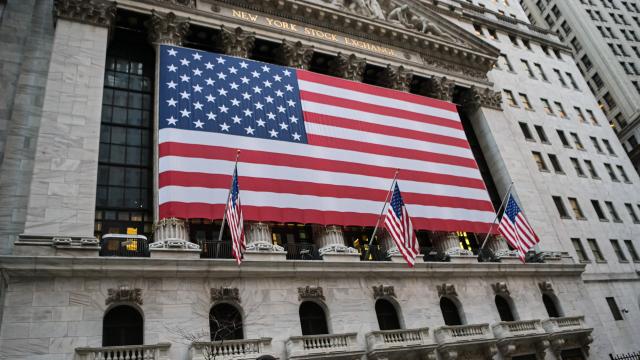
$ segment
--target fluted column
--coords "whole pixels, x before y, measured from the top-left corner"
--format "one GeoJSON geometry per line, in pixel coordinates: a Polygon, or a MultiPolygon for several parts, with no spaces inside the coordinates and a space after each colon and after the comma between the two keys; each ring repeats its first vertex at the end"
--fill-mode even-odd
{"type": "Polygon", "coordinates": [[[155,11],[152,11],[151,17],[145,24],[148,30],[148,38],[151,43],[154,44],[181,45],[184,38],[189,30],[189,26],[188,19],[177,16],[171,12],[163,15],[155,11]]]}
{"type": "Polygon", "coordinates": [[[189,242],[188,225],[184,219],[170,218],[166,218],[158,221],[154,227],[154,242],[148,246],[152,249],[200,249],[199,245],[189,242]]]}
{"type": "Polygon", "coordinates": [[[246,58],[248,58],[253,48],[255,41],[255,32],[248,32],[237,26],[234,30],[224,26],[221,27],[221,36],[224,53],[228,55],[246,58]]]}
{"type": "Polygon", "coordinates": [[[290,41],[286,39],[282,41],[282,54],[281,52],[282,62],[284,65],[301,69],[308,69],[310,65],[314,50],[313,46],[304,45],[299,41],[290,41]]]}
{"type": "Polygon", "coordinates": [[[329,66],[331,75],[343,78],[349,80],[361,82],[363,78],[366,62],[364,58],[359,58],[353,54],[347,55],[342,53],[338,53],[336,58],[329,63],[329,66]]]}
{"type": "Polygon", "coordinates": [[[454,82],[450,80],[445,77],[432,77],[427,83],[426,96],[442,100],[451,102],[453,97],[454,86],[455,86],[454,82]]]}
{"type": "Polygon", "coordinates": [[[402,65],[396,66],[388,65],[383,74],[382,82],[384,86],[393,89],[405,92],[410,92],[411,82],[413,77],[413,73],[405,69],[402,65]]]}
{"type": "Polygon", "coordinates": [[[464,249],[460,248],[460,242],[459,238],[457,234],[453,232],[436,232],[434,237],[433,244],[438,251],[447,255],[474,255],[471,251],[464,249]]]}
{"type": "Polygon", "coordinates": [[[330,225],[326,226],[319,225],[314,227],[314,236],[317,247],[318,246],[320,255],[323,256],[330,254],[342,253],[347,254],[357,254],[357,250],[344,244],[345,242],[341,226],[330,225]]]}
{"type": "Polygon", "coordinates": [[[271,229],[268,223],[261,222],[251,222],[245,224],[246,242],[247,244],[246,249],[249,251],[275,251],[279,252],[284,251],[284,248],[278,245],[273,245],[271,229]]]}

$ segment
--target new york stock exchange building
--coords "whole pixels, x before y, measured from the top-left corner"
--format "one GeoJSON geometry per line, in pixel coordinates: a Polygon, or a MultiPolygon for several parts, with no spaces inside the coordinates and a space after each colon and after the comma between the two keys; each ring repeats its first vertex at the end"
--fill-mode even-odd
{"type": "Polygon", "coordinates": [[[112,359],[514,359],[617,359],[640,350],[640,180],[583,75],[590,71],[584,63],[577,64],[557,36],[531,24],[516,0],[118,0],[0,0],[0,313],[0,359],[112,359]],[[414,226],[420,252],[410,267],[385,226],[385,195],[394,194],[389,215],[402,203],[389,188],[395,175],[414,226]],[[540,240],[523,258],[499,232],[496,216],[510,193],[540,240]],[[246,248],[239,265],[228,224],[221,233],[223,215],[242,202],[246,248]],[[237,157],[237,181],[230,187],[237,157]]]}

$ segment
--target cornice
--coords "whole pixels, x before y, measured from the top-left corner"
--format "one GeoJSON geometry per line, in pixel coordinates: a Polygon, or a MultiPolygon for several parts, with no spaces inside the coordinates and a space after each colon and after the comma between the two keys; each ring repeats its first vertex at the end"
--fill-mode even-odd
{"type": "Polygon", "coordinates": [[[493,276],[502,277],[506,274],[510,276],[527,276],[540,277],[559,276],[580,278],[586,265],[561,261],[550,263],[521,264],[495,263],[416,263],[414,268],[408,268],[405,263],[382,262],[343,262],[303,261],[256,261],[246,260],[239,268],[233,259],[164,259],[142,258],[91,257],[51,256],[0,256],[0,269],[4,275],[11,277],[102,277],[106,275],[110,277],[130,277],[133,273],[138,278],[172,277],[177,278],[185,277],[250,278],[258,277],[341,278],[358,274],[374,277],[397,278],[436,278],[443,281],[452,278],[460,278],[493,276]]]}

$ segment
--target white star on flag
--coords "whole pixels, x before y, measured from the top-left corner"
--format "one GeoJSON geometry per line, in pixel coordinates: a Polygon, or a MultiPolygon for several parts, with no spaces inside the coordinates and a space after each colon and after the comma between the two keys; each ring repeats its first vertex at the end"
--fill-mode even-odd
{"type": "Polygon", "coordinates": [[[273,129],[269,131],[269,133],[271,137],[276,137],[277,139],[278,135],[278,132],[274,129],[273,129]]]}
{"type": "Polygon", "coordinates": [[[287,103],[290,107],[295,107],[296,103],[292,100],[288,100],[287,103]]]}
{"type": "Polygon", "coordinates": [[[189,99],[190,95],[190,94],[185,91],[182,92],[178,94],[180,94],[181,95],[181,99],[189,99]]]}
{"type": "Polygon", "coordinates": [[[168,49],[167,51],[170,56],[176,56],[177,52],[175,49],[171,48],[172,49],[168,49]]]}
{"type": "Polygon", "coordinates": [[[218,88],[219,95],[224,96],[228,95],[227,94],[227,91],[225,89],[221,88],[219,90],[218,88]]]}
{"type": "Polygon", "coordinates": [[[228,113],[228,108],[224,105],[223,105],[219,107],[220,112],[224,113],[228,113]]]}
{"type": "Polygon", "coordinates": [[[177,103],[177,101],[172,98],[167,100],[166,100],[168,104],[168,106],[173,107],[175,107],[177,103]]]}
{"type": "Polygon", "coordinates": [[[265,127],[265,121],[261,120],[263,119],[259,119],[256,121],[258,126],[263,127],[265,127]]]}
{"type": "Polygon", "coordinates": [[[291,73],[289,70],[284,70],[283,73],[285,76],[290,77],[291,73]]]}
{"type": "Polygon", "coordinates": [[[176,72],[177,68],[177,67],[172,64],[168,66],[167,67],[169,72],[176,72]]]}
{"type": "Polygon", "coordinates": [[[270,69],[267,65],[263,65],[262,68],[263,72],[269,72],[270,70],[270,69]]]}
{"type": "Polygon", "coordinates": [[[193,54],[192,55],[194,60],[199,60],[203,57],[198,53],[197,52],[193,54]]]}
{"type": "Polygon", "coordinates": [[[208,61],[205,65],[206,69],[211,70],[214,68],[214,64],[213,64],[209,62],[208,61]]]}
{"type": "Polygon", "coordinates": [[[205,78],[206,85],[211,86],[213,86],[215,82],[213,79],[209,78],[207,78],[206,80],[205,78]]]}
{"type": "Polygon", "coordinates": [[[221,130],[221,131],[225,131],[228,132],[230,126],[226,124],[226,122],[222,124],[220,124],[221,130]]]}
{"type": "Polygon", "coordinates": [[[235,115],[236,116],[232,117],[233,123],[237,123],[240,124],[241,122],[241,118],[239,116],[235,115]]]}
{"type": "Polygon", "coordinates": [[[242,69],[246,69],[248,68],[248,64],[244,61],[240,62],[239,65],[240,65],[242,69]]]}
{"type": "Polygon", "coordinates": [[[202,88],[200,85],[197,84],[193,86],[194,92],[201,92],[202,88]]]}
{"type": "Polygon", "coordinates": [[[175,83],[172,79],[170,82],[166,83],[169,89],[176,89],[177,83],[175,83]]]}
{"type": "Polygon", "coordinates": [[[185,58],[184,58],[180,60],[181,65],[184,66],[188,66],[190,63],[190,61],[185,58]]]}
{"type": "Polygon", "coordinates": [[[210,112],[206,114],[208,118],[208,120],[215,120],[217,115],[212,112],[210,112]]]}
{"type": "Polygon", "coordinates": [[[196,128],[203,128],[204,123],[199,120],[195,121],[197,122],[192,122],[194,123],[196,128]]]}
{"type": "Polygon", "coordinates": [[[240,101],[235,98],[231,100],[232,106],[238,106],[240,105],[240,101]]]}
{"type": "Polygon", "coordinates": [[[215,101],[215,97],[213,96],[211,95],[213,94],[210,94],[206,96],[207,102],[213,102],[215,101]]]}
{"type": "Polygon", "coordinates": [[[238,90],[239,86],[239,85],[234,82],[233,82],[229,84],[230,88],[233,90],[238,90]]]}
{"type": "Polygon", "coordinates": [[[245,92],[242,95],[242,96],[245,100],[249,100],[251,97],[251,95],[249,93],[245,92]]]}
{"type": "Polygon", "coordinates": [[[232,74],[237,74],[237,70],[238,71],[235,67],[231,66],[233,67],[228,68],[229,72],[232,74]]]}
{"type": "Polygon", "coordinates": [[[292,135],[294,139],[294,140],[299,141],[301,140],[301,135],[296,132],[293,134],[292,135]]]}
{"type": "Polygon", "coordinates": [[[289,117],[290,122],[293,123],[297,123],[298,119],[296,116],[293,115],[289,117]]]}
{"type": "Polygon", "coordinates": [[[244,112],[245,116],[249,117],[251,116],[253,112],[251,110],[247,109],[245,109],[244,112]]]}
{"type": "Polygon", "coordinates": [[[196,68],[192,70],[194,74],[194,76],[199,76],[203,73],[202,72],[200,69],[196,68]]]}
{"type": "Polygon", "coordinates": [[[255,106],[257,110],[262,110],[264,106],[264,105],[259,102],[255,103],[254,106],[255,106]]]}
{"type": "Polygon", "coordinates": [[[254,130],[256,129],[254,129],[250,126],[246,127],[245,129],[247,133],[248,134],[254,135],[252,134],[254,134],[254,130]]]}
{"type": "Polygon", "coordinates": [[[188,82],[190,79],[190,77],[185,74],[184,74],[180,76],[181,81],[184,82],[188,82]]]}
{"type": "Polygon", "coordinates": [[[279,125],[282,131],[283,130],[288,130],[288,124],[287,124],[284,122],[280,123],[279,125]]]}
{"type": "Polygon", "coordinates": [[[190,111],[186,110],[188,109],[184,109],[180,111],[182,117],[189,117],[190,111]]]}
{"type": "Polygon", "coordinates": [[[276,75],[273,76],[273,77],[276,82],[280,82],[282,78],[282,77],[276,74],[276,75]]]}
{"type": "Polygon", "coordinates": [[[175,127],[177,120],[177,119],[172,116],[170,118],[166,119],[168,123],[168,125],[174,125],[175,127]]]}
{"type": "Polygon", "coordinates": [[[216,59],[219,64],[224,64],[226,60],[224,59],[225,58],[220,57],[216,58],[216,59]]]}
{"type": "Polygon", "coordinates": [[[193,104],[195,109],[198,110],[202,110],[203,104],[200,103],[200,102],[196,102],[193,104]]]}
{"type": "Polygon", "coordinates": [[[226,76],[228,76],[222,72],[218,73],[217,74],[219,79],[226,80],[226,76]]]}

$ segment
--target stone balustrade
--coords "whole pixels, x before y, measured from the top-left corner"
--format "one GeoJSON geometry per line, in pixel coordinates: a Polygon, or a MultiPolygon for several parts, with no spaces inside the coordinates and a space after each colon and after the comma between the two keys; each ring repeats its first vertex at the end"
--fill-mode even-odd
{"type": "Polygon", "coordinates": [[[490,339],[493,337],[488,324],[475,324],[471,325],[444,326],[435,330],[436,341],[440,344],[452,343],[457,342],[464,341],[481,340],[490,339]]]}
{"type": "Polygon", "coordinates": [[[566,331],[582,330],[586,328],[584,321],[584,316],[576,316],[572,317],[563,317],[546,319],[542,323],[543,328],[549,333],[563,332],[566,331]]]}
{"type": "Polygon", "coordinates": [[[514,321],[500,322],[491,326],[494,334],[497,339],[501,339],[513,337],[519,337],[543,334],[545,334],[545,331],[540,320],[526,320],[514,321]]]}
{"type": "Polygon", "coordinates": [[[206,360],[214,358],[220,360],[252,360],[264,355],[272,355],[271,342],[272,338],[260,338],[262,339],[233,340],[209,342],[192,342],[190,349],[190,360],[206,360]]]}
{"type": "Polygon", "coordinates": [[[470,358],[492,358],[497,352],[496,340],[488,324],[473,324],[469,325],[445,326],[435,329],[435,337],[438,344],[438,350],[441,359],[455,359],[461,356],[467,356],[470,358]]]}
{"type": "Polygon", "coordinates": [[[409,352],[421,354],[430,359],[435,357],[434,351],[436,346],[431,337],[429,332],[429,328],[420,328],[418,329],[408,329],[377,331],[371,332],[366,335],[367,349],[367,357],[374,359],[380,358],[389,359],[403,359],[407,357],[409,352]]]}
{"type": "Polygon", "coordinates": [[[169,360],[169,349],[171,345],[168,343],[160,343],[153,345],[136,345],[124,346],[104,347],[94,348],[84,347],[75,349],[75,360],[169,360]]]}
{"type": "Polygon", "coordinates": [[[286,348],[289,359],[307,359],[316,358],[320,355],[336,359],[357,359],[366,353],[357,346],[357,333],[348,333],[346,334],[337,334],[317,335],[297,336],[289,338],[286,343],[286,348]]]}

